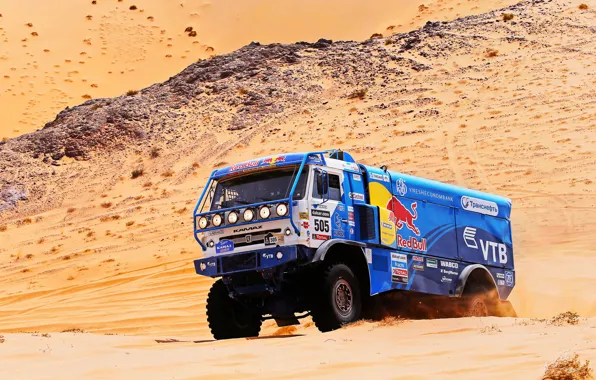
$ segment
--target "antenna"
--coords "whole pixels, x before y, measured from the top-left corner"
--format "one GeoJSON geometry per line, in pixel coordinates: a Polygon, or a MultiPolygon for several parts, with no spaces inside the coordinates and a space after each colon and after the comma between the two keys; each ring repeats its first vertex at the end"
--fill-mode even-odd
{"type": "Polygon", "coordinates": [[[381,169],[385,172],[387,172],[387,166],[386,165],[382,165],[381,167],[380,165],[380,169],[381,169]]]}

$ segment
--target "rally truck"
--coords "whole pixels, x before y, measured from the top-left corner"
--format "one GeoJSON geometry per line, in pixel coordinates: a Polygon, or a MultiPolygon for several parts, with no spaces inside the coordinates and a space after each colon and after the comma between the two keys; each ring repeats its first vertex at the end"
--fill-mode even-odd
{"type": "Polygon", "coordinates": [[[327,332],[359,319],[371,308],[373,296],[387,292],[400,292],[406,295],[426,294],[456,303],[465,311],[464,315],[481,316],[501,315],[515,283],[515,276],[510,217],[512,201],[503,197],[388,170],[385,165],[379,168],[357,163],[349,153],[338,150],[283,154],[256,159],[213,170],[194,209],[194,237],[204,252],[203,257],[194,261],[196,274],[217,279],[209,291],[206,307],[208,324],[215,339],[223,339],[258,336],[263,320],[274,319],[279,326],[298,324],[300,318],[310,315],[320,331],[327,332]]]}

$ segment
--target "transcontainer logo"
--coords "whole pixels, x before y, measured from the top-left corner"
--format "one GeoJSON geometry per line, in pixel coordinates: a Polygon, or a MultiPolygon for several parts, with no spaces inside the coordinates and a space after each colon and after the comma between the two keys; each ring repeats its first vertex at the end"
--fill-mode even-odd
{"type": "Polygon", "coordinates": [[[461,205],[463,209],[468,211],[494,216],[498,216],[498,205],[494,202],[480,199],[466,196],[462,196],[461,199],[461,205]]]}

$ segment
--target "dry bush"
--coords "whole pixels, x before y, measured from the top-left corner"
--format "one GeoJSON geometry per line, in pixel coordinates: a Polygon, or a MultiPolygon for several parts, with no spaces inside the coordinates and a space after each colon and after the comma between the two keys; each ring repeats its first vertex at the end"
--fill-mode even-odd
{"type": "Polygon", "coordinates": [[[152,186],[152,182],[148,181],[149,182],[145,182],[143,185],[143,187],[148,188],[152,186]]]}
{"type": "Polygon", "coordinates": [[[137,10],[138,9],[136,5],[132,5],[128,8],[131,10],[137,10]]]}
{"type": "Polygon", "coordinates": [[[357,89],[350,94],[348,95],[348,99],[360,99],[360,100],[364,99],[368,91],[367,89],[357,89]]]}
{"type": "Polygon", "coordinates": [[[71,207],[67,209],[67,213],[73,213],[76,209],[73,207],[71,207]]]}
{"type": "Polygon", "coordinates": [[[512,20],[514,17],[514,15],[510,13],[503,13],[502,16],[503,21],[507,22],[508,21],[512,20]]]}
{"type": "Polygon", "coordinates": [[[131,176],[132,179],[135,179],[143,175],[144,174],[144,170],[142,169],[136,169],[132,171],[131,176]]]}
{"type": "Polygon", "coordinates": [[[180,209],[174,212],[177,212],[175,213],[181,214],[185,213],[187,210],[187,208],[185,207],[180,209]]]}
{"type": "Polygon", "coordinates": [[[21,273],[26,273],[31,271],[29,270],[31,269],[25,268],[21,270],[21,273]]]}
{"type": "Polygon", "coordinates": [[[174,174],[175,173],[171,170],[167,170],[167,171],[162,173],[161,175],[164,177],[172,177],[174,174]]]}
{"type": "Polygon", "coordinates": [[[558,358],[553,362],[547,365],[542,380],[584,380],[593,379],[592,375],[593,371],[589,366],[589,360],[587,360],[582,364],[577,353],[572,354],[574,355],[564,355],[558,358]]]}
{"type": "Polygon", "coordinates": [[[120,215],[113,215],[111,216],[105,216],[100,218],[100,222],[107,222],[113,220],[119,220],[121,218],[120,215]]]}
{"type": "Polygon", "coordinates": [[[5,339],[3,335],[0,335],[0,343],[4,343],[5,341],[5,339]]]}
{"type": "Polygon", "coordinates": [[[133,96],[139,93],[138,92],[137,90],[129,90],[126,92],[126,96],[133,96]]]}
{"type": "Polygon", "coordinates": [[[498,325],[494,325],[494,324],[492,325],[483,327],[480,331],[482,334],[494,332],[502,332],[498,325]]]}
{"type": "Polygon", "coordinates": [[[6,225],[2,225],[1,227],[0,225],[0,232],[3,232],[7,230],[7,226],[6,225]]]}
{"type": "Polygon", "coordinates": [[[126,223],[126,226],[129,227],[133,225],[134,225],[135,221],[130,221],[126,223]]]}
{"type": "Polygon", "coordinates": [[[393,43],[393,41],[392,40],[388,38],[388,39],[385,40],[385,45],[392,45],[393,43]]]}
{"type": "Polygon", "coordinates": [[[101,207],[104,208],[110,208],[112,206],[112,202],[103,202],[102,204],[101,202],[101,207]]]}
{"type": "Polygon", "coordinates": [[[571,325],[575,325],[579,324],[579,314],[575,313],[576,312],[566,311],[568,312],[561,313],[556,316],[555,316],[548,321],[547,324],[555,326],[571,325]]]}
{"type": "Polygon", "coordinates": [[[160,149],[156,147],[154,147],[151,149],[150,156],[152,158],[156,158],[160,156],[160,149]]]}
{"type": "Polygon", "coordinates": [[[70,255],[66,255],[62,257],[62,260],[70,260],[71,258],[71,256],[70,255]]]}
{"type": "Polygon", "coordinates": [[[93,231],[89,231],[86,235],[87,237],[91,237],[95,235],[95,232],[93,231]]]}
{"type": "Polygon", "coordinates": [[[101,262],[103,263],[108,263],[113,262],[116,260],[112,258],[108,259],[105,260],[101,262]]]}
{"type": "Polygon", "coordinates": [[[196,31],[192,31],[188,33],[188,36],[191,37],[195,37],[197,36],[197,32],[196,31]]]}
{"type": "Polygon", "coordinates": [[[30,259],[34,257],[34,255],[30,253],[26,255],[25,256],[26,259],[30,259]]]}
{"type": "Polygon", "coordinates": [[[65,333],[84,333],[85,331],[79,328],[69,328],[71,329],[66,329],[60,332],[65,333]]]}
{"type": "Polygon", "coordinates": [[[200,167],[200,164],[197,162],[193,162],[192,167],[195,168],[195,169],[200,167]]]}
{"type": "Polygon", "coordinates": [[[581,4],[577,7],[581,10],[587,10],[589,8],[587,4],[583,3],[581,4]]]}
{"type": "Polygon", "coordinates": [[[375,33],[371,35],[370,39],[378,38],[382,38],[383,36],[383,35],[379,33],[375,33]]]}
{"type": "Polygon", "coordinates": [[[42,332],[41,337],[47,338],[49,338],[52,336],[48,333],[43,333],[42,332]]]}
{"type": "Polygon", "coordinates": [[[279,336],[290,335],[294,334],[297,330],[298,329],[294,326],[284,326],[275,331],[272,335],[273,336],[279,336]]]}
{"type": "Polygon", "coordinates": [[[485,57],[490,58],[498,56],[499,52],[498,50],[494,49],[487,49],[485,52],[485,57]]]}
{"type": "Polygon", "coordinates": [[[72,275],[68,277],[67,280],[70,281],[74,280],[74,278],[72,275]]]}

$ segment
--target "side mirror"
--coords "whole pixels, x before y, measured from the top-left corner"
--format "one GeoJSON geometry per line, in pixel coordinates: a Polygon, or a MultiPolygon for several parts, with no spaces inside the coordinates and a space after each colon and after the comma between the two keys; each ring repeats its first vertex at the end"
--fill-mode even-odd
{"type": "Polygon", "coordinates": [[[316,172],[316,186],[317,192],[321,197],[324,201],[328,200],[329,180],[328,174],[325,170],[321,170],[319,168],[316,172]]]}

